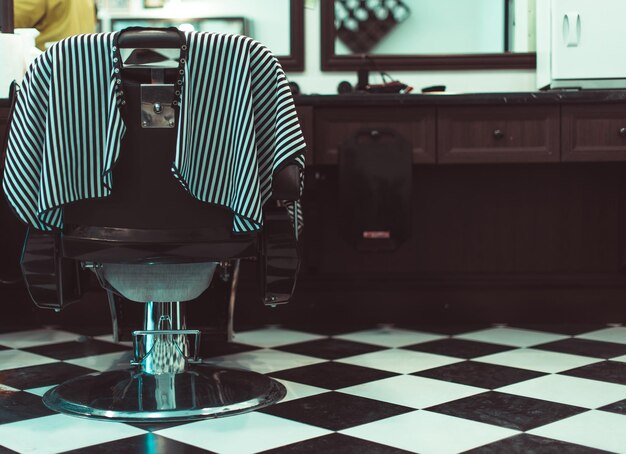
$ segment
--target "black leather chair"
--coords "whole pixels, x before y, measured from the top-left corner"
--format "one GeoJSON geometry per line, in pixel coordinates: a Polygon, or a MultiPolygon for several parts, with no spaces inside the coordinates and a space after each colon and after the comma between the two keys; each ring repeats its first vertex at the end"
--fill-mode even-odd
{"type": "MultiPolygon", "coordinates": [[[[48,391],[43,398],[46,405],[59,412],[95,418],[125,421],[169,421],[198,419],[240,413],[269,405],[283,398],[286,390],[279,382],[255,372],[225,368],[201,362],[199,350],[199,330],[188,330],[183,302],[194,299],[208,287],[218,266],[238,266],[240,259],[252,259],[258,261],[262,302],[271,306],[287,302],[291,297],[299,264],[297,249],[297,227],[289,219],[284,208],[274,200],[266,209],[264,228],[260,234],[233,235],[232,229],[233,214],[225,208],[200,202],[189,195],[172,176],[170,169],[176,142],[176,128],[142,128],[142,105],[140,86],[154,80],[154,68],[135,68],[121,70],[127,104],[124,115],[127,131],[123,139],[119,160],[113,172],[113,192],[109,198],[78,201],[64,208],[64,231],[60,233],[29,232],[22,259],[23,274],[36,305],[60,310],[81,297],[80,281],[75,279],[79,266],[93,271],[112,299],[117,295],[145,305],[144,326],[134,332],[134,356],[130,369],[92,374],[68,381],[48,391]]],[[[165,31],[121,32],[119,48],[145,49],[179,47],[178,35],[165,31]]],[[[300,197],[300,170],[295,166],[287,166],[275,175],[273,181],[273,199],[295,201],[300,197]]],[[[165,84],[176,79],[176,69],[160,69],[165,84]]],[[[151,115],[159,114],[159,106],[147,104],[151,115]]]]}

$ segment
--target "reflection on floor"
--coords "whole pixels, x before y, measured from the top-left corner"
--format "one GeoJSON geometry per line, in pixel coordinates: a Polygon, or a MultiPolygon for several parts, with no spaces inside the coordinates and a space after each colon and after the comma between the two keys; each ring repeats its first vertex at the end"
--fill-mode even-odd
{"type": "Polygon", "coordinates": [[[92,421],[53,413],[42,405],[39,397],[53,385],[77,375],[125,366],[130,356],[129,345],[112,344],[108,334],[50,329],[0,333],[0,453],[118,452],[311,453],[460,453],[567,453],[626,452],[626,326],[538,326],[426,327],[403,329],[388,327],[360,330],[301,330],[275,327],[238,333],[235,344],[215,345],[203,354],[211,360],[264,373],[281,380],[288,389],[288,397],[278,405],[256,412],[221,419],[179,424],[143,425],[92,421]]]}

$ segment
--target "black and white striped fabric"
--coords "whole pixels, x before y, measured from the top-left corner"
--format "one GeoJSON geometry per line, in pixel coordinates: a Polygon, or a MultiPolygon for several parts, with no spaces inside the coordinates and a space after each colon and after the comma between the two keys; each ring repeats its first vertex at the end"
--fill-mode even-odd
{"type": "MultiPolygon", "coordinates": [[[[295,163],[303,170],[305,145],[286,77],[276,58],[262,44],[238,34],[186,33],[188,51],[179,103],[180,109],[176,152],[171,171],[189,193],[200,200],[228,207],[235,213],[233,233],[257,231],[263,225],[262,208],[271,196],[272,175],[286,165],[295,163]]],[[[112,187],[111,170],[119,157],[121,140],[126,129],[116,101],[114,63],[116,32],[71,37],[56,44],[35,60],[25,76],[10,129],[3,184],[8,200],[20,218],[37,229],[50,230],[63,227],[62,206],[77,200],[109,196],[112,187]]],[[[297,203],[290,207],[299,216],[297,203]]]]}

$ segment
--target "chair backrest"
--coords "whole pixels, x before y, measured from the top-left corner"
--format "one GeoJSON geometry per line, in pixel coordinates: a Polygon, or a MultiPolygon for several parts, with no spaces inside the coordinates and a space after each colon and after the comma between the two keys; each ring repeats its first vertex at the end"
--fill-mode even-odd
{"type": "MultiPolygon", "coordinates": [[[[165,84],[175,84],[178,77],[178,69],[162,69],[155,73],[153,62],[142,66],[135,61],[125,69],[123,61],[121,73],[126,105],[121,109],[126,128],[126,132],[122,140],[119,159],[113,170],[113,188],[111,196],[103,199],[80,200],[64,207],[64,223],[67,227],[66,232],[76,231],[76,227],[102,227],[119,229],[158,230],[208,230],[210,238],[214,241],[232,239],[233,213],[227,208],[202,202],[191,196],[173,176],[170,168],[175,156],[177,128],[147,128],[142,126],[142,85],[154,83],[156,74],[165,84]]],[[[153,50],[170,48],[180,50],[181,33],[174,28],[164,29],[129,28],[121,32],[118,41],[118,47],[126,49],[135,49],[126,62],[133,60],[133,55],[154,54],[153,50]]],[[[296,165],[289,165],[275,175],[273,181],[274,200],[298,200],[300,195],[300,171],[296,165]]],[[[178,124],[178,108],[173,121],[178,124]]]]}
{"type": "MultiPolygon", "coordinates": [[[[231,237],[233,215],[228,209],[199,201],[190,195],[174,177],[171,171],[176,145],[176,128],[142,128],[141,123],[141,83],[150,83],[150,70],[124,69],[123,84],[127,103],[122,113],[127,129],[121,144],[119,159],[113,170],[113,186],[111,196],[103,199],[88,199],[69,204],[64,209],[64,223],[70,230],[75,226],[94,226],[149,230],[210,228],[215,239],[231,237]]],[[[166,70],[166,82],[175,78],[175,70],[166,70]]]]}
{"type": "MultiPolygon", "coordinates": [[[[216,260],[253,255],[257,253],[255,233],[236,237],[232,234],[233,214],[226,208],[201,202],[190,195],[174,177],[171,168],[176,148],[177,127],[144,128],[142,108],[142,85],[158,83],[175,85],[178,77],[178,69],[154,69],[154,65],[142,66],[135,61],[132,68],[124,68],[124,62],[120,65],[125,103],[121,110],[126,129],[120,148],[119,158],[112,172],[113,185],[111,194],[108,198],[81,200],[64,207],[64,221],[63,252],[65,256],[85,261],[135,263],[145,261],[183,262],[211,259],[216,260]]],[[[127,29],[120,34],[118,44],[121,48],[135,49],[129,59],[155,53],[150,49],[180,48],[180,33],[174,29],[153,30],[147,29],[127,29]]],[[[175,109],[174,122],[178,124],[178,109],[175,109]]]]}

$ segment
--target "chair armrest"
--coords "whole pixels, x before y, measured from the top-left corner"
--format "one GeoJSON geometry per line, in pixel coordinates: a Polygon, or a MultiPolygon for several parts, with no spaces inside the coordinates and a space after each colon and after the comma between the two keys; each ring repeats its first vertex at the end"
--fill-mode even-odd
{"type": "Polygon", "coordinates": [[[300,199],[300,168],[296,165],[292,164],[285,167],[274,175],[272,183],[272,199],[277,200],[295,201],[300,199]]]}

